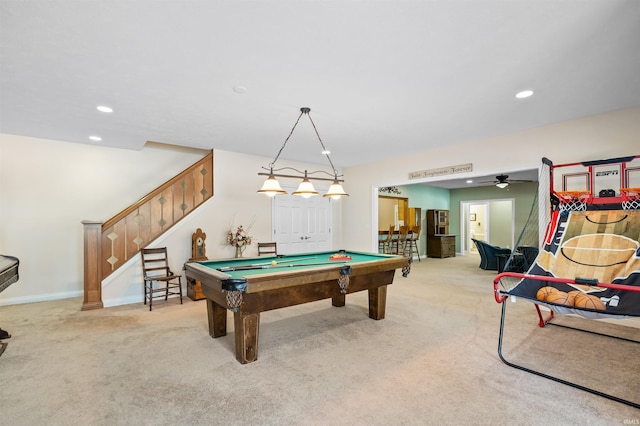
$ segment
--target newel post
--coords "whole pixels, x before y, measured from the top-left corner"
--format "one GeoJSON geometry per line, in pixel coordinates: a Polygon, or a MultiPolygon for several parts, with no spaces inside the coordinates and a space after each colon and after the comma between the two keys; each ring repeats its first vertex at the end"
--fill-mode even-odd
{"type": "Polygon", "coordinates": [[[82,222],[84,229],[84,301],[82,306],[82,310],[100,309],[104,307],[101,296],[102,278],[101,267],[102,263],[101,258],[101,248],[102,222],[86,220],[82,222]]]}

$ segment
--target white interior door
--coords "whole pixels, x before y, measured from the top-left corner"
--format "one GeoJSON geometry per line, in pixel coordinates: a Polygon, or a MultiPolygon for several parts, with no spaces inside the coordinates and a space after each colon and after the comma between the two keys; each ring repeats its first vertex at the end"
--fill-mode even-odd
{"type": "Polygon", "coordinates": [[[331,226],[331,207],[329,199],[321,196],[306,198],[290,195],[278,195],[274,197],[273,210],[273,226],[274,240],[278,245],[278,254],[292,254],[316,251],[327,251],[332,249],[331,226]]]}

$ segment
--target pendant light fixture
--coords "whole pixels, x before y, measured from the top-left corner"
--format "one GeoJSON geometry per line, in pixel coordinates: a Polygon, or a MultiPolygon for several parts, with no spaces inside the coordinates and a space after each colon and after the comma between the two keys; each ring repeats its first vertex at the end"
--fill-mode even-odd
{"type": "Polygon", "coordinates": [[[329,152],[325,147],[320,137],[316,127],[310,115],[310,108],[306,107],[301,107],[301,112],[292,129],[275,158],[267,167],[261,167],[269,172],[261,172],[257,175],[268,176],[261,189],[256,192],[272,197],[279,194],[288,194],[281,187],[276,177],[302,179],[301,183],[297,189],[292,195],[296,195],[308,198],[319,194],[312,184],[311,180],[322,181],[332,181],[329,190],[322,196],[337,199],[348,195],[342,187],[341,183],[343,181],[338,174],[329,156],[329,152]],[[333,174],[322,170],[309,172],[309,170],[301,171],[291,167],[275,168],[275,164],[293,133],[300,120],[303,115],[308,116],[311,123],[322,148],[322,154],[325,155],[331,167],[333,174]],[[300,175],[273,173],[283,170],[292,170],[300,175]],[[323,173],[334,177],[328,178],[310,176],[308,175],[323,173]]]}

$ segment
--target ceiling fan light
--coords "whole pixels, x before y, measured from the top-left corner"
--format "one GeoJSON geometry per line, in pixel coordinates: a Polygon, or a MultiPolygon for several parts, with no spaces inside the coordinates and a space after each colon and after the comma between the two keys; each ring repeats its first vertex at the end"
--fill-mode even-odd
{"type": "Polygon", "coordinates": [[[271,173],[265,181],[261,189],[256,192],[262,193],[270,197],[280,194],[287,194],[287,192],[281,188],[276,178],[271,173]]]}
{"type": "Polygon", "coordinates": [[[510,184],[507,182],[498,182],[497,184],[496,182],[496,187],[500,188],[501,189],[505,188],[510,184]]]}
{"type": "Polygon", "coordinates": [[[329,189],[326,194],[323,195],[323,197],[330,197],[335,200],[339,199],[344,196],[348,196],[350,195],[346,193],[341,185],[337,179],[330,185],[329,189]]]}
{"type": "Polygon", "coordinates": [[[302,198],[307,198],[320,194],[315,189],[312,183],[306,178],[300,183],[300,184],[297,189],[292,195],[298,195],[304,197],[302,198]]]}

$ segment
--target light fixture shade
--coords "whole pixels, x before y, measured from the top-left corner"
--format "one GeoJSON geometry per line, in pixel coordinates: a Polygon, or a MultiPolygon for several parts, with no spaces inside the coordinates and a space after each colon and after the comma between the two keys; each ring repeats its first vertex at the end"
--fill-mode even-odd
{"type": "MultiPolygon", "coordinates": [[[[320,194],[315,189],[310,180],[314,180],[331,181],[332,179],[316,177],[308,177],[308,174],[324,173],[334,178],[329,190],[324,196],[337,199],[343,196],[348,196],[339,182],[338,174],[329,155],[330,151],[325,146],[310,115],[310,108],[306,107],[301,107],[299,116],[273,161],[266,167],[261,167],[269,171],[268,178],[258,192],[271,196],[278,194],[287,194],[275,179],[276,177],[287,178],[297,178],[301,176],[286,174],[274,174],[274,170],[277,172],[288,169],[300,174],[303,172],[292,167],[287,167],[275,168],[275,165],[295,130],[299,122],[303,115],[307,116],[322,148],[322,154],[325,156],[334,174],[321,170],[308,172],[307,170],[304,171],[304,178],[293,195],[301,196],[307,198],[320,194]]],[[[268,175],[265,173],[261,172],[257,175],[268,175]]]]}
{"type": "Polygon", "coordinates": [[[501,189],[505,188],[510,184],[507,182],[498,182],[496,185],[497,187],[501,189]]]}
{"type": "Polygon", "coordinates": [[[261,189],[256,192],[262,193],[270,197],[280,194],[287,194],[287,192],[281,188],[276,178],[271,174],[265,181],[261,189]]]}
{"type": "Polygon", "coordinates": [[[338,181],[339,180],[334,180],[326,194],[323,195],[323,197],[330,197],[333,199],[339,199],[344,196],[348,196],[350,195],[346,193],[341,185],[338,181]]]}
{"type": "Polygon", "coordinates": [[[307,198],[320,194],[315,189],[312,183],[306,178],[300,183],[300,184],[296,191],[291,194],[294,195],[298,195],[304,197],[302,198],[307,198]]]}

